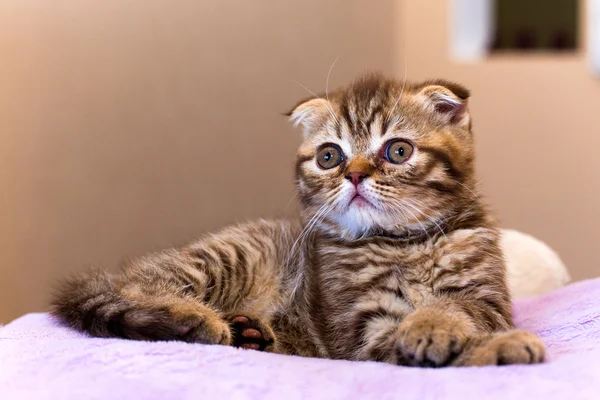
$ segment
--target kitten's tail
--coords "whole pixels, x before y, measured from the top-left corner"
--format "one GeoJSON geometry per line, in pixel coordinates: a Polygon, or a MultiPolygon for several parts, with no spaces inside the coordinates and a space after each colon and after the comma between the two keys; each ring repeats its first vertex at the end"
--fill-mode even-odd
{"type": "Polygon", "coordinates": [[[72,328],[100,337],[123,337],[122,326],[122,320],[126,312],[132,308],[132,304],[120,296],[116,288],[113,276],[103,271],[93,270],[88,273],[72,277],[62,282],[55,293],[51,305],[51,313],[60,320],[72,328]]]}

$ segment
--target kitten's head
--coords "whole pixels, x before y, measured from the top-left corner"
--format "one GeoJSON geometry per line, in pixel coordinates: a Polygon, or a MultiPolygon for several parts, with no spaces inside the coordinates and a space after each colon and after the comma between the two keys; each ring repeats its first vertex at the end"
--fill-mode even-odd
{"type": "Polygon", "coordinates": [[[329,230],[348,238],[381,234],[400,235],[435,227],[473,201],[473,143],[470,118],[467,106],[469,91],[459,85],[441,80],[436,80],[413,84],[387,79],[380,75],[373,74],[361,77],[350,85],[318,98],[312,98],[298,104],[289,114],[292,121],[303,128],[305,138],[298,151],[296,172],[299,195],[305,215],[329,230]]]}

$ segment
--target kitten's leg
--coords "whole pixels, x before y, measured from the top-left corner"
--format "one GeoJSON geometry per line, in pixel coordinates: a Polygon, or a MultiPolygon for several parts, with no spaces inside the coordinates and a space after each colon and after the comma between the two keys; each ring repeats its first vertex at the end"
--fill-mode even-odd
{"type": "Polygon", "coordinates": [[[199,302],[147,284],[142,287],[136,282],[127,282],[122,286],[111,276],[103,272],[95,272],[68,281],[63,285],[61,293],[55,298],[54,313],[72,327],[99,337],[118,337],[139,340],[174,340],[212,344],[222,344],[226,345],[231,343],[231,333],[228,325],[215,310],[199,302]]]}
{"type": "Polygon", "coordinates": [[[399,362],[417,366],[438,366],[460,364],[463,359],[462,364],[493,363],[499,359],[506,363],[539,362],[543,357],[543,347],[535,335],[527,333],[505,333],[513,328],[511,312],[511,303],[505,279],[505,269],[497,242],[497,232],[483,230],[476,234],[459,234],[442,239],[428,283],[432,290],[416,302],[415,311],[403,319],[395,335],[399,362]],[[535,353],[531,358],[520,357],[526,354],[529,347],[535,353]]]}
{"type": "Polygon", "coordinates": [[[231,344],[231,321],[221,317],[236,311],[236,315],[247,316],[248,320],[267,342],[275,339],[265,322],[273,311],[273,304],[279,300],[283,255],[293,238],[288,224],[264,221],[258,223],[234,227],[207,237],[181,249],[175,249],[137,259],[128,264],[120,275],[112,276],[105,273],[88,274],[64,283],[54,301],[54,314],[74,328],[90,333],[94,336],[152,340],[180,340],[205,343],[231,344]]]}
{"type": "Polygon", "coordinates": [[[356,313],[350,320],[345,316],[336,322],[343,327],[342,332],[352,332],[351,340],[339,342],[352,359],[380,361],[403,365],[433,367],[452,365],[478,365],[504,363],[520,363],[539,362],[543,360],[544,350],[540,340],[533,334],[520,331],[512,331],[509,302],[497,292],[490,290],[473,293],[468,287],[463,293],[457,289],[450,295],[443,295],[426,299],[426,303],[418,305],[416,309],[400,296],[392,296],[388,293],[375,290],[356,303],[356,313]],[[469,299],[469,295],[478,296],[478,299],[469,299]]]}

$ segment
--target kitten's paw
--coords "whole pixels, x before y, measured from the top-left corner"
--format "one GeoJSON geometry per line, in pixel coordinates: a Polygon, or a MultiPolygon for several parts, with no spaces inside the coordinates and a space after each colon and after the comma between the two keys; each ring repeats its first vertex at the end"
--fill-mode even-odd
{"type": "Polygon", "coordinates": [[[472,332],[471,326],[461,317],[434,310],[427,309],[417,311],[407,316],[400,325],[396,333],[396,340],[397,364],[430,367],[437,367],[446,365],[453,361],[462,351],[472,332]]]}
{"type": "Polygon", "coordinates": [[[275,336],[272,330],[267,324],[263,323],[260,319],[246,315],[239,314],[230,317],[231,325],[233,335],[232,346],[268,352],[274,352],[275,336]]]}
{"type": "Polygon", "coordinates": [[[542,342],[535,334],[526,331],[517,330],[513,331],[495,333],[491,337],[484,339],[481,343],[473,345],[473,348],[465,352],[464,359],[460,364],[470,366],[499,365],[518,364],[533,364],[543,362],[545,357],[545,348],[542,342]]]}
{"type": "Polygon", "coordinates": [[[154,340],[158,341],[171,340],[208,344],[218,344],[227,345],[231,344],[231,332],[227,323],[212,310],[201,305],[176,305],[178,306],[155,309],[133,309],[124,314],[122,328],[125,337],[140,340],[154,340]]]}

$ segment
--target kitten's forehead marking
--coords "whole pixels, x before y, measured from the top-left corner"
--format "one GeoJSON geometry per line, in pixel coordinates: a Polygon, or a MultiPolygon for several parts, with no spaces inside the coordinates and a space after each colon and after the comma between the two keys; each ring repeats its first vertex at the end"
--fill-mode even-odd
{"type": "Polygon", "coordinates": [[[387,142],[393,139],[404,139],[414,142],[421,136],[407,125],[407,116],[403,114],[403,107],[411,94],[406,93],[394,109],[389,111],[389,100],[397,98],[381,92],[371,91],[366,96],[364,92],[350,94],[338,99],[334,108],[337,112],[336,118],[329,118],[320,131],[311,137],[311,144],[315,150],[327,143],[332,143],[338,145],[344,153],[345,158],[349,160],[358,155],[371,157],[378,155],[387,142]],[[392,111],[393,115],[387,114],[392,111]]]}
{"type": "Polygon", "coordinates": [[[385,144],[385,143],[393,139],[407,139],[413,142],[417,137],[415,132],[402,126],[405,121],[405,117],[399,116],[394,117],[387,125],[385,131],[381,131],[383,126],[382,122],[383,116],[374,120],[372,124],[371,133],[370,151],[373,153],[378,153],[385,144]]]}
{"type": "Polygon", "coordinates": [[[342,114],[340,134],[348,150],[348,154],[353,155],[369,153],[370,151],[373,134],[373,128],[375,124],[371,122],[373,118],[366,118],[358,114],[356,107],[351,108],[345,108],[349,111],[347,115],[342,114]]]}

